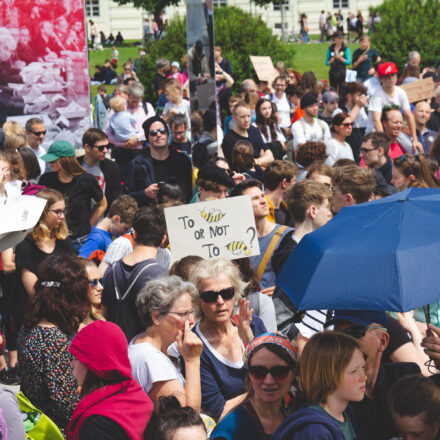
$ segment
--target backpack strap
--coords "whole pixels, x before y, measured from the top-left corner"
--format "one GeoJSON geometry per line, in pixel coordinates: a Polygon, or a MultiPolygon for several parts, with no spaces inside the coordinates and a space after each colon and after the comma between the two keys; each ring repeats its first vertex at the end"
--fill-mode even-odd
{"type": "Polygon", "coordinates": [[[289,227],[285,225],[281,225],[275,232],[271,240],[261,261],[258,267],[257,272],[257,276],[259,281],[260,281],[269,261],[270,258],[276,246],[285,230],[289,227]]]}
{"type": "Polygon", "coordinates": [[[151,263],[141,268],[131,283],[122,296],[120,295],[119,290],[117,286],[115,274],[116,265],[119,263],[118,267],[120,268],[122,264],[120,260],[119,260],[112,265],[113,278],[116,298],[119,301],[123,301],[128,295],[134,285],[142,273],[148,268],[154,265],[157,265],[157,263],[151,263]]]}

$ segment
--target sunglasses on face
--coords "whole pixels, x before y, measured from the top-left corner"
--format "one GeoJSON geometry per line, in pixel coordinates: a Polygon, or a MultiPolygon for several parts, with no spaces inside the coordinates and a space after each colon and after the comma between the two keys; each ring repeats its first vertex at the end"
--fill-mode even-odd
{"type": "Polygon", "coordinates": [[[46,130],[42,131],[31,131],[31,133],[38,137],[42,135],[46,135],[46,130]]]}
{"type": "Polygon", "coordinates": [[[164,128],[159,128],[161,129],[156,129],[149,131],[149,135],[153,137],[156,137],[159,133],[163,135],[164,134],[168,131],[164,128]]]}
{"type": "Polygon", "coordinates": [[[291,368],[287,366],[275,366],[269,369],[264,366],[249,366],[248,368],[250,376],[256,380],[264,380],[269,372],[273,378],[273,379],[278,380],[284,380],[288,375],[291,370],[291,368]]]}
{"type": "Polygon", "coordinates": [[[341,124],[342,126],[348,128],[348,127],[352,127],[353,125],[353,123],[345,123],[341,124]]]}
{"type": "Polygon", "coordinates": [[[212,303],[218,300],[218,296],[221,296],[223,300],[229,300],[233,298],[234,296],[235,290],[234,292],[234,287],[229,287],[223,289],[219,291],[209,291],[201,292],[200,294],[200,298],[206,303],[212,303]]]}
{"type": "Polygon", "coordinates": [[[103,286],[104,281],[103,278],[93,278],[95,279],[89,280],[89,284],[93,287],[96,288],[100,283],[103,286]]]}
{"type": "Polygon", "coordinates": [[[102,152],[108,148],[109,144],[105,144],[107,145],[103,145],[99,146],[93,145],[92,148],[95,148],[101,152],[102,152]]]}
{"type": "Polygon", "coordinates": [[[365,336],[365,335],[368,330],[377,329],[383,329],[387,330],[384,327],[376,325],[360,326],[356,325],[354,326],[353,326],[343,330],[343,332],[357,339],[359,339],[365,336]]]}

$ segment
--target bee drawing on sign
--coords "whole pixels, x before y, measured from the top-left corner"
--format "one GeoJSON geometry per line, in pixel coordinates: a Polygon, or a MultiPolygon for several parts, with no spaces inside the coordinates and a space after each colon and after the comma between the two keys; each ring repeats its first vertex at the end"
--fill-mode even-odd
{"type": "Polygon", "coordinates": [[[208,212],[205,207],[204,209],[200,211],[200,214],[203,219],[208,223],[214,223],[220,221],[226,214],[222,212],[218,209],[211,208],[208,212]]]}
{"type": "Polygon", "coordinates": [[[249,256],[251,252],[251,251],[248,247],[245,242],[241,241],[233,241],[224,246],[234,255],[244,254],[245,256],[249,256]]]}

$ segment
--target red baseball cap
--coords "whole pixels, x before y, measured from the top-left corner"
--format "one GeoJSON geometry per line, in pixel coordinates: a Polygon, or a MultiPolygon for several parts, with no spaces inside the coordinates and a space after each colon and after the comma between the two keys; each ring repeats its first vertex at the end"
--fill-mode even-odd
{"type": "Polygon", "coordinates": [[[391,62],[386,62],[381,64],[378,68],[378,74],[379,78],[389,75],[398,73],[398,70],[395,64],[391,62]]]}

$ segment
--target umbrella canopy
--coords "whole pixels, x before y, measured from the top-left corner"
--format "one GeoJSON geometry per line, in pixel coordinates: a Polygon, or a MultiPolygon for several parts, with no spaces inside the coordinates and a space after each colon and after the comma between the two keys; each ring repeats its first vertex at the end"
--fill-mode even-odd
{"type": "Polygon", "coordinates": [[[280,287],[285,290],[299,310],[340,309],[398,311],[408,311],[440,300],[440,189],[412,188],[382,199],[344,208],[329,223],[304,237],[289,257],[280,273],[277,281],[280,287]]]}

